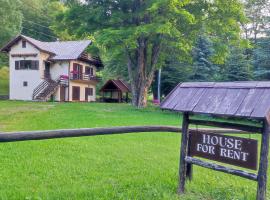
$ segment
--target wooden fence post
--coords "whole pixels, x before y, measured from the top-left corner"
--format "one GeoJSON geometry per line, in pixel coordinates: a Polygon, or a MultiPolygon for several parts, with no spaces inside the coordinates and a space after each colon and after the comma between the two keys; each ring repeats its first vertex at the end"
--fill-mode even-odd
{"type": "Polygon", "coordinates": [[[182,132],[181,142],[180,153],[179,173],[179,180],[178,193],[181,194],[185,192],[186,173],[187,165],[185,159],[187,155],[188,149],[188,142],[189,134],[188,136],[189,118],[189,114],[187,113],[183,113],[182,132]]]}
{"type": "MultiPolygon", "coordinates": [[[[192,180],[193,172],[193,167],[191,163],[187,163],[186,172],[186,177],[191,181],[192,180]]],[[[190,153],[191,149],[190,148],[191,138],[189,135],[188,142],[188,146],[187,155],[190,156],[190,153]]]]}
{"type": "Polygon", "coordinates": [[[266,200],[267,179],[268,160],[269,142],[269,122],[266,120],[264,120],[263,125],[262,137],[261,144],[260,163],[259,167],[258,176],[257,199],[258,200],[266,200]]]}

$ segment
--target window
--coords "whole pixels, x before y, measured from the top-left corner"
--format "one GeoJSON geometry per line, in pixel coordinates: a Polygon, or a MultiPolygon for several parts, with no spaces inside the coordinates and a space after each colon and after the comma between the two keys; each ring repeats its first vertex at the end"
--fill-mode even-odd
{"type": "Polygon", "coordinates": [[[39,68],[39,61],[33,60],[22,60],[18,61],[15,61],[15,69],[18,70],[38,70],[39,68]]]}
{"type": "Polygon", "coordinates": [[[93,68],[88,66],[86,66],[85,69],[85,74],[92,76],[94,75],[93,72],[93,68]]]}
{"type": "Polygon", "coordinates": [[[28,82],[26,81],[24,81],[23,84],[24,87],[27,87],[28,86],[28,82]]]}
{"type": "Polygon", "coordinates": [[[22,48],[26,48],[26,41],[24,40],[22,40],[22,48]]]}

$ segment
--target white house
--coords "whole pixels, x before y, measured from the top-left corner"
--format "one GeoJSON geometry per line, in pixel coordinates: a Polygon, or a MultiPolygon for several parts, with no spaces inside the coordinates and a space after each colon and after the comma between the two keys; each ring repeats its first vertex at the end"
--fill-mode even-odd
{"type": "Polygon", "coordinates": [[[85,52],[86,48],[91,44],[91,40],[75,41],[67,41],[45,42],[39,41],[23,35],[19,35],[2,48],[0,52],[5,52],[9,54],[10,84],[10,93],[9,95],[11,100],[39,100],[44,101],[49,100],[52,98],[57,101],[96,101],[96,85],[98,81],[96,74],[98,68],[103,67],[99,59],[95,59],[85,52]]]}

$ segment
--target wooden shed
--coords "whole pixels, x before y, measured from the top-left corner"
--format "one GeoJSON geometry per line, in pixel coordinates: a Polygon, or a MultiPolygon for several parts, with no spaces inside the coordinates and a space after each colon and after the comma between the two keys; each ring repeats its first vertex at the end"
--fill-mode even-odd
{"type": "Polygon", "coordinates": [[[100,91],[102,94],[102,101],[105,102],[128,102],[129,98],[130,88],[128,84],[124,81],[119,79],[115,80],[108,80],[103,86],[100,90],[100,91]]]}

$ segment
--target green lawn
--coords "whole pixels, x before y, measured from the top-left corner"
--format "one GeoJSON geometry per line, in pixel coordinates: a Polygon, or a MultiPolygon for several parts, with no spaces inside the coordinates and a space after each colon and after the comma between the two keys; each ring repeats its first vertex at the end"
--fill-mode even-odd
{"type": "MultiPolygon", "coordinates": [[[[248,180],[195,166],[193,181],[188,183],[186,195],[180,197],[176,195],[178,172],[180,136],[175,133],[132,133],[134,134],[89,137],[59,139],[39,141],[29,141],[0,144],[0,199],[123,199],[174,199],[193,200],[232,199],[236,200],[255,199],[256,189],[256,183],[248,180]]],[[[0,101],[0,131],[16,131],[73,128],[100,127],[135,125],[180,125],[180,116],[173,113],[163,112],[153,106],[143,110],[137,110],[129,105],[121,104],[81,103],[41,103],[0,101]]]]}

